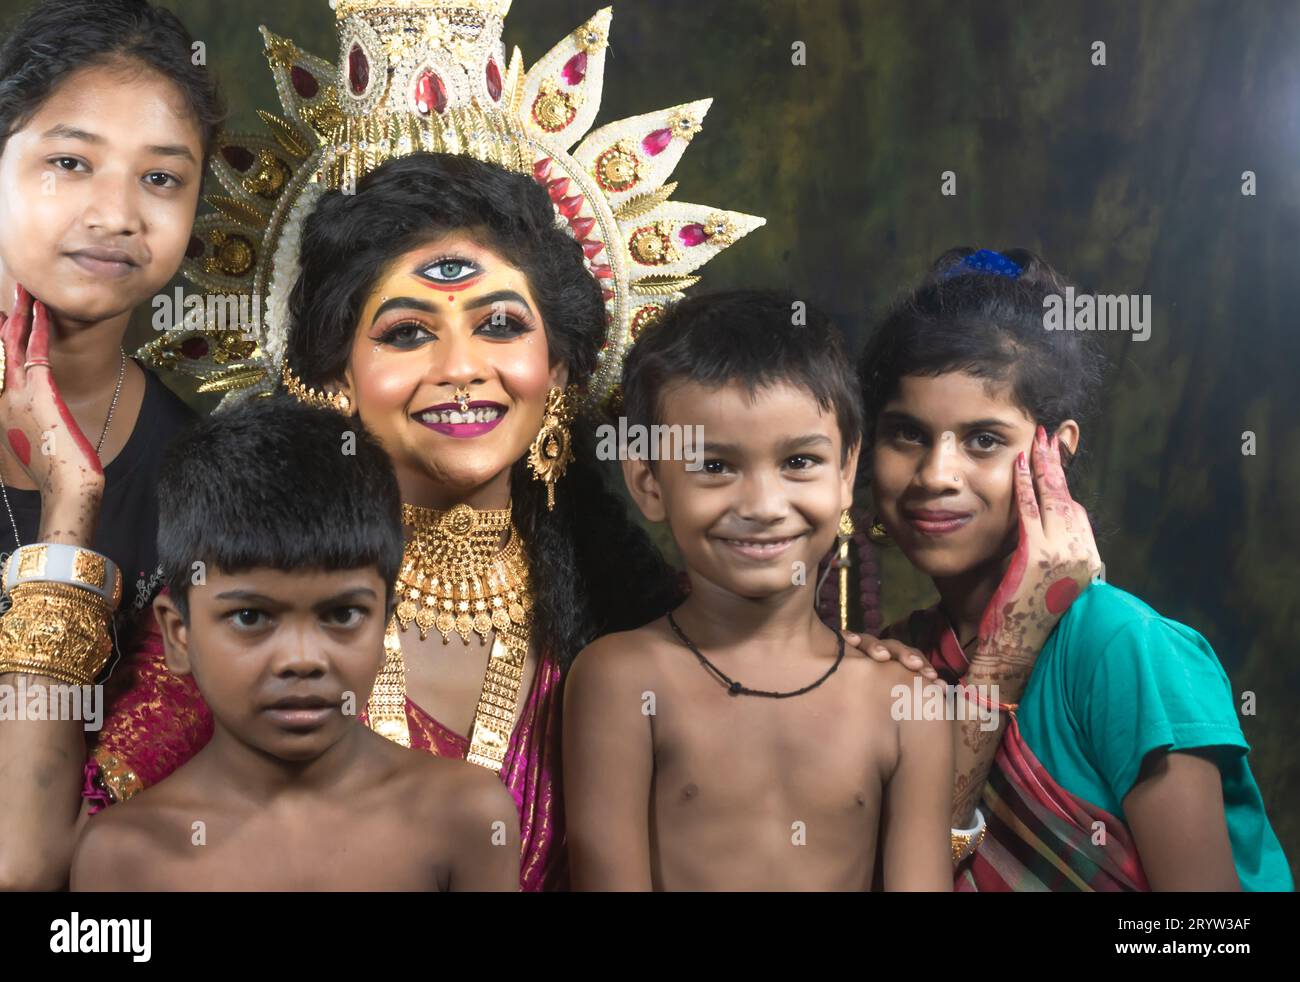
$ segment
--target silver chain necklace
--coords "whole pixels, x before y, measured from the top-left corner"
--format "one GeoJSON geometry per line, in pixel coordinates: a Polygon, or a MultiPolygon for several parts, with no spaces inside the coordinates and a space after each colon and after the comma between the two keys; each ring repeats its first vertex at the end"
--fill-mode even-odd
{"type": "MultiPolygon", "coordinates": [[[[97,457],[102,450],[119,397],[123,382],[126,363],[125,349],[119,348],[120,358],[119,371],[115,388],[103,428],[95,449],[97,457]]],[[[0,465],[0,494],[10,521],[14,536],[16,549],[22,545],[17,524],[11,507],[3,472],[2,465],[0,465]]]]}

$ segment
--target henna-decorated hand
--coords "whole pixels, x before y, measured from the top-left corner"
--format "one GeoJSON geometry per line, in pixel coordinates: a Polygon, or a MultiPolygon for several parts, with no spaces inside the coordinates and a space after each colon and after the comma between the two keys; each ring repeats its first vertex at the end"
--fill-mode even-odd
{"type": "Polygon", "coordinates": [[[845,643],[859,650],[878,662],[898,661],[901,665],[930,680],[938,679],[937,672],[921,652],[895,639],[881,639],[870,635],[844,631],[845,643]]]}
{"type": "Polygon", "coordinates": [[[90,444],[61,397],[49,365],[50,317],[45,306],[19,285],[13,309],[7,318],[0,314],[0,338],[4,351],[4,389],[0,399],[0,433],[30,479],[42,494],[42,541],[78,541],[88,545],[93,534],[104,485],[103,468],[94,447],[90,444]]]}
{"type": "Polygon", "coordinates": [[[1038,653],[1062,615],[1101,568],[1101,561],[1085,509],[1071,498],[1062,465],[1056,436],[1049,439],[1040,425],[1031,452],[1032,468],[1022,452],[1016,462],[1014,479],[1020,529],[1019,540],[1002,581],[984,613],[980,626],[977,652],[971,661],[1012,686],[1027,680],[1038,653]]]}

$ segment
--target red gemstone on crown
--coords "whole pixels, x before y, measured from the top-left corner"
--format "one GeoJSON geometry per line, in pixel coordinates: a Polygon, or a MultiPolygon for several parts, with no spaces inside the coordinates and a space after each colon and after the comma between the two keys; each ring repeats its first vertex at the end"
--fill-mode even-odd
{"type": "Polygon", "coordinates": [[[588,259],[594,259],[599,253],[605,249],[604,243],[593,240],[588,240],[581,243],[584,253],[588,259]]]}
{"type": "Polygon", "coordinates": [[[551,158],[543,158],[534,164],[533,171],[535,179],[539,182],[545,182],[549,176],[552,162],[551,158]]]}
{"type": "Polygon", "coordinates": [[[370,68],[367,56],[359,43],[354,43],[349,53],[348,60],[348,71],[350,88],[355,95],[362,95],[368,88],[370,76],[370,68]]]}
{"type": "Polygon", "coordinates": [[[253,153],[245,148],[233,145],[229,145],[222,148],[221,152],[223,157],[232,167],[241,172],[247,171],[255,163],[255,157],[253,153]]]}
{"type": "Polygon", "coordinates": [[[209,351],[209,346],[206,339],[199,337],[186,339],[180,346],[182,354],[187,358],[192,359],[199,359],[205,357],[209,351]]]}
{"type": "Polygon", "coordinates": [[[418,79],[416,87],[416,96],[417,108],[421,113],[426,115],[430,112],[435,110],[440,114],[446,110],[448,100],[445,85],[437,74],[426,70],[418,79]]]}
{"type": "Polygon", "coordinates": [[[679,238],[687,247],[695,247],[703,244],[707,242],[709,237],[703,225],[697,223],[683,226],[678,233],[679,238]]]}
{"type": "Polygon", "coordinates": [[[588,67],[588,54],[584,51],[580,51],[567,61],[562,71],[562,76],[568,86],[578,86],[585,78],[588,67]]]}
{"type": "Polygon", "coordinates": [[[569,219],[576,218],[581,209],[585,199],[579,195],[566,198],[559,202],[559,208],[562,215],[569,219]]]}
{"type": "Polygon", "coordinates": [[[570,180],[566,178],[561,178],[548,183],[548,193],[553,201],[558,202],[567,197],[571,184],[570,180]]]}
{"type": "MultiPolygon", "coordinates": [[[[603,298],[607,301],[614,299],[615,295],[615,291],[608,289],[603,289],[602,294],[603,298]]],[[[612,318],[609,318],[609,319],[612,324],[612,318]]]]}
{"type": "Polygon", "coordinates": [[[503,86],[500,71],[493,58],[488,63],[486,71],[486,80],[488,92],[493,101],[500,101],[503,86]]]}
{"type": "Polygon", "coordinates": [[[592,275],[598,279],[613,279],[614,275],[611,267],[607,265],[593,265],[591,268],[592,275]]]}
{"type": "Polygon", "coordinates": [[[296,92],[305,99],[312,99],[319,93],[319,83],[313,74],[300,66],[294,65],[291,70],[291,82],[296,92]]]}
{"type": "Polygon", "coordinates": [[[585,240],[590,234],[594,228],[596,223],[595,218],[585,217],[574,218],[570,223],[572,229],[579,240],[585,240]]]}
{"type": "Polygon", "coordinates": [[[652,132],[643,139],[642,146],[646,153],[651,156],[656,156],[664,151],[671,143],[673,134],[670,129],[664,128],[652,132]]]}

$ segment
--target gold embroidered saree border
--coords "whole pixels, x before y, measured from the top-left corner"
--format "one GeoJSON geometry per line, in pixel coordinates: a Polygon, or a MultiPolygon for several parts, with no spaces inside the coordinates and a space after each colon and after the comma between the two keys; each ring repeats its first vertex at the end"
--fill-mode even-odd
{"type": "Polygon", "coordinates": [[[143,789],[143,782],[128,764],[115,755],[97,747],[91,754],[98,767],[99,780],[115,802],[119,803],[129,799],[143,789]]]}

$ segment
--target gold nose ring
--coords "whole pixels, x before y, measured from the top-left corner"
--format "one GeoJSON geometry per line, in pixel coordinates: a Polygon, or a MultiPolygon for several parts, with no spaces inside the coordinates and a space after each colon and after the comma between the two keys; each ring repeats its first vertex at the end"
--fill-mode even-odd
{"type": "Polygon", "coordinates": [[[466,387],[456,387],[453,398],[459,404],[460,412],[466,412],[468,409],[469,395],[469,389],[466,387]]]}

